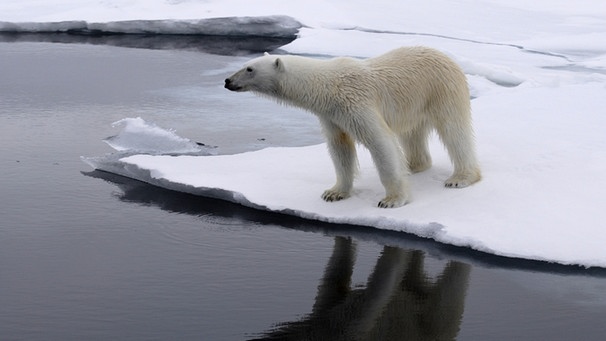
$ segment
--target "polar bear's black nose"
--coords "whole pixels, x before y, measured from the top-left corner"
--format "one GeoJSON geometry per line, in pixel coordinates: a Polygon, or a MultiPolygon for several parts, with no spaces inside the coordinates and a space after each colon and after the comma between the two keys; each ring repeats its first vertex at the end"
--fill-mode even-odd
{"type": "Polygon", "coordinates": [[[234,91],[240,91],[241,89],[241,87],[238,87],[230,78],[226,78],[228,79],[225,79],[225,83],[224,87],[229,90],[234,91]]]}

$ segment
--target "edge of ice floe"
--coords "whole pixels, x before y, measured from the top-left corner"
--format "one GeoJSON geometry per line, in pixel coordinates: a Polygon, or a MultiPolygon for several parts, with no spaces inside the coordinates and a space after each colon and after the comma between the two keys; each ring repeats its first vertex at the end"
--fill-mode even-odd
{"type": "Polygon", "coordinates": [[[78,20],[54,22],[12,22],[0,21],[0,33],[62,33],[85,34],[155,34],[188,35],[231,36],[251,36],[285,38],[296,37],[299,30],[303,25],[292,17],[284,15],[273,15],[269,16],[241,17],[229,17],[183,20],[133,20],[102,22],[90,22],[78,20]]]}

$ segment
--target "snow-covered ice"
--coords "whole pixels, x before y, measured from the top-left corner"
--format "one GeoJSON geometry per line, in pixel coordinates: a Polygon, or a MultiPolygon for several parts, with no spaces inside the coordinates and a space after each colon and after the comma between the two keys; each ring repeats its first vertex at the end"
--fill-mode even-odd
{"type": "MultiPolygon", "coordinates": [[[[533,89],[509,94],[490,95],[474,100],[474,110],[488,113],[476,119],[477,139],[485,177],[480,183],[465,189],[447,189],[442,184],[452,171],[449,159],[437,138],[432,139],[431,148],[434,164],[430,170],[412,176],[413,202],[399,209],[381,209],[374,206],[382,198],[383,188],[367,151],[360,149],[360,173],[356,180],[354,195],[346,200],[328,204],[319,197],[323,190],[331,186],[334,179],[332,164],[324,144],[306,147],[272,148],[242,154],[207,156],[142,154],[119,157],[84,159],[95,168],[119,174],[171,189],[228,200],[254,208],[273,211],[329,222],[369,226],[411,233],[441,242],[505,256],[588,266],[606,266],[605,233],[601,222],[606,220],[602,192],[606,185],[603,175],[606,163],[606,141],[601,130],[606,124],[605,115],[597,115],[571,126],[569,122],[580,113],[606,106],[606,96],[595,97],[595,93],[604,89],[603,84],[581,84],[564,87],[570,96],[558,96],[559,89],[533,89]],[[536,117],[530,117],[522,108],[531,100],[546,104],[533,107],[536,117]],[[511,113],[500,109],[507,103],[511,113]],[[539,118],[550,116],[548,123],[539,118]]],[[[142,134],[141,139],[152,138],[162,151],[162,140],[169,147],[181,138],[169,134],[163,139],[142,134]]],[[[118,136],[129,130],[128,125],[135,124],[140,128],[146,125],[140,120],[126,120],[127,126],[118,136]]],[[[129,150],[128,145],[121,145],[118,149],[129,150]]]]}
{"type": "MultiPolygon", "coordinates": [[[[0,3],[0,31],[26,32],[57,31],[234,35],[298,37],[281,49],[289,53],[320,56],[348,55],[358,57],[374,56],[403,45],[426,45],[445,51],[462,66],[469,78],[478,148],[485,179],[468,189],[454,190],[440,186],[452,169],[439,141],[432,141],[434,165],[429,171],[412,176],[414,202],[400,209],[384,210],[373,207],[383,190],[366,152],[360,149],[361,171],[353,198],[337,203],[324,203],[318,196],[335,178],[324,145],[293,148],[275,148],[235,155],[200,156],[214,151],[204,148],[194,154],[174,149],[175,144],[196,145],[139,119],[122,120],[123,131],[107,142],[117,149],[127,149],[108,156],[85,159],[93,166],[177,190],[218,197],[262,209],[274,210],[320,220],[373,226],[379,228],[405,231],[451,244],[465,246],[500,255],[562,263],[606,267],[605,191],[606,145],[606,2],[599,0],[572,2],[565,0],[534,1],[509,0],[397,2],[384,0],[365,2],[311,0],[295,3],[282,1],[110,0],[57,0],[45,2],[28,0],[0,3]]],[[[240,94],[225,94],[237,101],[240,94]]]]}

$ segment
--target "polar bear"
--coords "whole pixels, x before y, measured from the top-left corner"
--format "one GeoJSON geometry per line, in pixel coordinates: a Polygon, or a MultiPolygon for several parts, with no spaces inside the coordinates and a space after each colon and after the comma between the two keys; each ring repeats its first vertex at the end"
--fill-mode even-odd
{"type": "Polygon", "coordinates": [[[481,174],[476,157],[470,106],[470,96],[465,75],[457,64],[444,54],[434,49],[423,47],[402,47],[377,57],[361,60],[345,57],[324,60],[292,55],[265,55],[249,61],[242,69],[225,79],[225,88],[239,92],[248,91],[313,112],[319,118],[336,172],[336,184],[321,195],[327,201],[341,200],[350,197],[357,168],[356,141],[369,150],[386,193],[377,206],[386,208],[403,206],[411,200],[407,174],[425,170],[431,166],[431,158],[428,149],[428,135],[434,128],[447,150],[454,166],[454,174],[444,182],[446,187],[466,187],[480,180],[481,174]]]}

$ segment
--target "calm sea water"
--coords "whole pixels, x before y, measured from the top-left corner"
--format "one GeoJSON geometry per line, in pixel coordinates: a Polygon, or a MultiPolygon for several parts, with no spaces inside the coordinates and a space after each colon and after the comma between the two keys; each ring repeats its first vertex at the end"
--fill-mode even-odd
{"type": "Polygon", "coordinates": [[[248,48],[230,41],[207,43],[172,46],[191,50],[126,48],[107,45],[68,44],[64,43],[26,42],[0,43],[0,326],[0,340],[496,340],[603,340],[606,334],[606,272],[500,258],[392,232],[317,223],[248,209],[232,204],[159,189],[142,183],[89,169],[79,158],[112,152],[101,140],[118,132],[110,123],[126,117],[141,117],[196,141],[219,146],[219,153],[232,153],[272,146],[304,145],[322,141],[314,116],[243,94],[236,95],[222,89],[222,79],[247,59],[248,48]]]}

